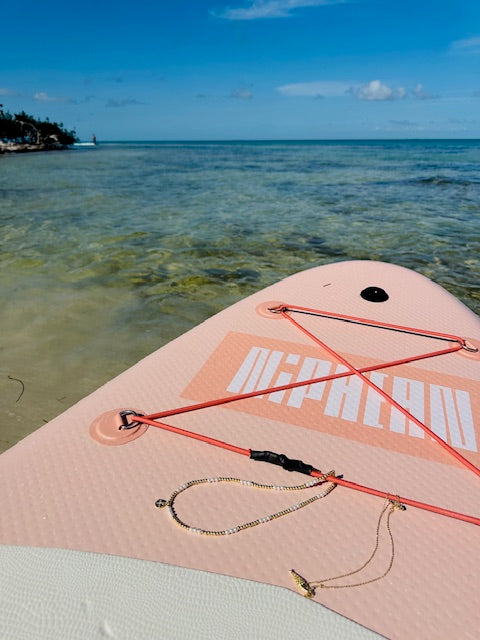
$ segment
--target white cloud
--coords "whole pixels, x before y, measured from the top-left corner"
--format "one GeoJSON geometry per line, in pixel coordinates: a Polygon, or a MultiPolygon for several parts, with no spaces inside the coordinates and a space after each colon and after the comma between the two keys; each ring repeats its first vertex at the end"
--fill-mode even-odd
{"type": "Polygon", "coordinates": [[[317,98],[322,97],[332,97],[345,95],[349,90],[352,83],[347,82],[327,81],[311,81],[313,82],[295,83],[284,85],[277,87],[277,91],[282,94],[288,96],[300,96],[317,98]]]}
{"type": "Polygon", "coordinates": [[[480,36],[476,36],[470,38],[462,39],[452,42],[450,48],[454,51],[469,53],[480,54],[480,36]]]}
{"type": "Polygon", "coordinates": [[[249,4],[245,7],[239,8],[232,8],[228,7],[222,11],[214,14],[219,17],[231,20],[252,20],[266,18],[278,18],[289,17],[293,10],[305,7],[310,7],[334,4],[341,4],[349,0],[250,0],[249,4]]]}
{"type": "Polygon", "coordinates": [[[412,92],[417,98],[421,100],[425,100],[434,99],[436,96],[425,91],[422,84],[418,83],[415,87],[412,92]]]}
{"type": "Polygon", "coordinates": [[[42,102],[57,102],[61,103],[70,102],[69,98],[65,97],[61,97],[51,96],[45,92],[36,92],[33,97],[34,100],[42,102]]]}
{"type": "Polygon", "coordinates": [[[368,83],[357,87],[352,87],[351,91],[356,98],[360,100],[373,101],[381,101],[399,99],[403,99],[406,95],[406,90],[402,87],[393,89],[379,80],[373,80],[368,83]]]}

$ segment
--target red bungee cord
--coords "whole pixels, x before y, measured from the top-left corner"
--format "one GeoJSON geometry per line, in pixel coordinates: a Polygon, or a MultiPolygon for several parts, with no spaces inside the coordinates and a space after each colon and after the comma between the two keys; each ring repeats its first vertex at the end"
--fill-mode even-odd
{"type": "MultiPolygon", "coordinates": [[[[480,469],[464,457],[433,431],[397,402],[388,394],[374,383],[339,354],[325,343],[295,321],[285,310],[280,310],[281,315],[288,320],[297,328],[346,367],[353,375],[357,375],[362,381],[377,392],[388,402],[419,427],[446,450],[451,455],[467,468],[480,477],[480,469]]],[[[434,333],[431,337],[454,340],[460,343],[452,350],[456,351],[464,348],[465,342],[463,339],[445,334],[434,333]]],[[[387,325],[382,322],[382,327],[400,330],[406,330],[410,333],[418,331],[416,330],[401,328],[395,325],[387,325]]],[[[292,308],[290,309],[297,310],[302,308],[292,308]]]]}
{"type": "MultiPolygon", "coordinates": [[[[140,422],[200,441],[253,459],[274,463],[290,471],[298,471],[314,477],[323,477],[322,472],[298,460],[291,460],[285,455],[266,451],[261,452],[236,446],[214,438],[157,421],[162,418],[229,403],[266,394],[355,375],[381,395],[384,399],[406,416],[443,447],[445,451],[454,457],[468,469],[480,477],[480,469],[460,454],[441,438],[368,378],[364,373],[454,352],[468,348],[465,339],[458,336],[369,320],[362,318],[301,307],[283,305],[270,311],[280,314],[299,330],[346,367],[347,371],[326,376],[250,392],[243,394],[238,394],[147,415],[139,415],[134,412],[126,412],[122,417],[124,428],[131,428],[140,422]],[[338,353],[314,335],[290,316],[288,311],[303,313],[416,335],[448,341],[457,343],[451,347],[372,366],[357,369],[338,353]],[[132,416],[132,423],[128,422],[127,415],[132,416]]],[[[403,504],[480,526],[480,518],[446,509],[441,507],[399,496],[347,480],[342,477],[328,476],[325,480],[351,489],[386,499],[394,499],[403,504]]]]}

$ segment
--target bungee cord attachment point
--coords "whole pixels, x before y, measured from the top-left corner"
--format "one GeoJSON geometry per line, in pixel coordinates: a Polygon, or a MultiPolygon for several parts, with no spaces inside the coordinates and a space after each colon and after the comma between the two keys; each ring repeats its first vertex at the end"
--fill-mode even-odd
{"type": "Polygon", "coordinates": [[[121,419],[121,424],[119,427],[120,430],[129,430],[137,427],[141,425],[142,423],[138,421],[129,422],[128,417],[131,416],[140,417],[144,417],[144,415],[134,410],[129,409],[123,410],[118,413],[121,419]]]}

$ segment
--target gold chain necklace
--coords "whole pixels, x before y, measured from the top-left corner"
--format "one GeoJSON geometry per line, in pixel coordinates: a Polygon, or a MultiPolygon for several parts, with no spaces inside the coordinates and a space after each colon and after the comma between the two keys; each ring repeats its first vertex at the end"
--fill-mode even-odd
{"type": "Polygon", "coordinates": [[[393,537],[390,526],[390,519],[395,509],[404,510],[407,508],[397,500],[393,500],[389,499],[384,505],[379,516],[376,529],[376,538],[374,548],[369,558],[358,568],[350,572],[316,581],[309,582],[293,569],[290,572],[295,583],[302,594],[309,598],[314,596],[317,588],[328,589],[338,589],[358,587],[375,582],[385,577],[390,571],[393,565],[395,554],[395,550],[393,537]],[[389,563],[385,571],[380,575],[373,578],[352,584],[331,585],[325,583],[344,578],[349,577],[359,573],[369,565],[376,555],[379,547],[380,527],[385,513],[387,513],[386,520],[386,528],[389,537],[391,552],[389,563]]]}
{"type": "Polygon", "coordinates": [[[321,492],[303,501],[272,514],[224,530],[209,530],[197,527],[193,527],[182,520],[178,515],[174,506],[174,502],[178,495],[194,486],[206,484],[233,483],[252,488],[273,491],[298,491],[316,486],[324,483],[327,477],[336,475],[333,470],[313,480],[296,486],[263,484],[232,477],[213,477],[194,480],[187,482],[176,489],[167,500],[161,499],[157,500],[155,504],[158,508],[167,508],[169,514],[176,524],[191,533],[213,536],[222,536],[231,535],[239,532],[268,522],[284,516],[303,508],[312,503],[326,496],[334,490],[337,484],[331,483],[321,492]]]}

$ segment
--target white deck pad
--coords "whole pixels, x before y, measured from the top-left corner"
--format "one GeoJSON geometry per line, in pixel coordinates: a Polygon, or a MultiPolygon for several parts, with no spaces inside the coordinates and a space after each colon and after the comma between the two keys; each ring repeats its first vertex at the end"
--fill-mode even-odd
{"type": "Polygon", "coordinates": [[[317,637],[326,640],[373,640],[381,636],[325,608],[281,588],[250,581],[162,564],[120,557],[64,550],[0,546],[0,561],[2,568],[0,633],[3,640],[81,640],[98,638],[152,640],[156,638],[206,640],[217,638],[228,640],[248,638],[288,640],[297,637],[317,637]]]}

